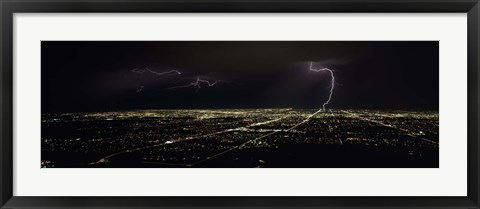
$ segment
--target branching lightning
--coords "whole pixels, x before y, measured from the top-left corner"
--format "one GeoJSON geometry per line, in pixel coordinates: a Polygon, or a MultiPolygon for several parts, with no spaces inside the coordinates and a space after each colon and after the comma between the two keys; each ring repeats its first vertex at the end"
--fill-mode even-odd
{"type": "Polygon", "coordinates": [[[196,87],[198,91],[198,89],[202,88],[202,83],[207,84],[208,87],[210,87],[214,86],[220,82],[223,82],[220,80],[216,80],[213,82],[211,82],[207,80],[200,79],[200,78],[198,75],[195,81],[196,82],[191,82],[190,84],[186,85],[176,86],[168,88],[169,89],[186,88],[192,87],[196,87]]]}
{"type": "Polygon", "coordinates": [[[171,74],[176,74],[180,75],[183,74],[179,71],[177,70],[172,70],[163,72],[159,72],[149,69],[151,68],[138,69],[140,68],[135,68],[131,70],[133,73],[142,74],[146,72],[150,72],[151,73],[159,76],[171,74]]]}
{"type": "Polygon", "coordinates": [[[135,68],[131,70],[133,73],[137,73],[140,74],[145,72],[145,70],[137,68],[135,68]]]}
{"type": "MultiPolygon", "coordinates": [[[[210,80],[201,79],[200,76],[197,76],[195,81],[190,83],[186,85],[175,86],[167,88],[168,89],[173,89],[184,88],[195,87],[197,91],[203,87],[208,86],[206,87],[211,87],[216,85],[220,82],[224,82],[222,80],[208,81],[210,80]]],[[[131,70],[132,73],[141,74],[143,74],[147,72],[150,73],[154,74],[158,76],[178,75],[182,75],[182,72],[181,72],[177,70],[172,70],[161,72],[155,71],[147,67],[143,68],[135,68],[131,70]]],[[[141,85],[137,85],[137,89],[136,91],[137,93],[143,91],[143,90],[145,86],[141,85]]]]}
{"type": "Polygon", "coordinates": [[[181,75],[182,73],[180,71],[176,70],[172,70],[164,72],[157,72],[152,70],[148,68],[145,69],[149,72],[157,75],[160,76],[168,74],[173,74],[171,73],[181,75]]]}
{"type": "MultiPolygon", "coordinates": [[[[143,74],[147,72],[154,74],[158,76],[163,76],[171,74],[176,74],[180,75],[182,74],[180,71],[176,70],[172,70],[163,72],[159,72],[152,70],[149,68],[135,68],[131,70],[132,73],[141,74],[143,74]]],[[[142,85],[136,84],[136,92],[138,93],[143,91],[145,87],[146,86],[142,85]]],[[[130,83],[131,81],[125,73],[125,77],[130,83]]]]}

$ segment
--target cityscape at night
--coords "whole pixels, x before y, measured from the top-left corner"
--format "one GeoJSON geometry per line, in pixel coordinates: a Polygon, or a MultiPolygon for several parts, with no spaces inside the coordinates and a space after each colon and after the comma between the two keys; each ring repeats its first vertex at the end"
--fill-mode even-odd
{"type": "Polygon", "coordinates": [[[47,167],[438,167],[438,114],[433,112],[379,111],[363,110],[328,110],[321,112],[302,125],[292,128],[317,110],[268,109],[230,109],[228,110],[149,110],[121,112],[48,114],[42,117],[42,166],[47,167]]]}
{"type": "Polygon", "coordinates": [[[42,41],[41,120],[41,168],[439,168],[439,41],[42,41]]]}

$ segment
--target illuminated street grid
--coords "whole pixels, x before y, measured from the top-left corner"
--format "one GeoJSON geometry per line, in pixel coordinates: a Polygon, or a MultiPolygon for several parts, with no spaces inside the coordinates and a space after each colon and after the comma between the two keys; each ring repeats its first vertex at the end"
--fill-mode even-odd
{"type": "Polygon", "coordinates": [[[230,109],[228,110],[148,110],[120,112],[51,114],[42,114],[42,167],[236,167],[416,167],[438,167],[438,134],[439,130],[438,113],[434,112],[381,111],[365,110],[323,110],[304,123],[300,123],[317,110],[269,109],[230,109]]]}

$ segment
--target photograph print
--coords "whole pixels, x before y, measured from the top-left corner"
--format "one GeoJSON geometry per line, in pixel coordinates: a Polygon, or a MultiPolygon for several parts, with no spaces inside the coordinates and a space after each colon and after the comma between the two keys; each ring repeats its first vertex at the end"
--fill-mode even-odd
{"type": "Polygon", "coordinates": [[[439,168],[439,41],[41,41],[41,168],[316,168],[439,168]]]}

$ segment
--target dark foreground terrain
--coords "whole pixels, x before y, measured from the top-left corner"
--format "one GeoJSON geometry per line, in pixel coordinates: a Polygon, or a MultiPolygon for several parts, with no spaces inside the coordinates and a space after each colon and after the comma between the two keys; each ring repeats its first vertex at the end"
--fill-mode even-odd
{"type": "Polygon", "coordinates": [[[228,110],[146,110],[122,112],[42,114],[42,167],[54,168],[93,167],[121,167],[125,168],[176,167],[244,168],[249,167],[300,168],[433,168],[439,167],[438,123],[438,112],[379,111],[365,110],[324,110],[312,116],[317,110],[268,109],[230,109],[228,110]]]}

